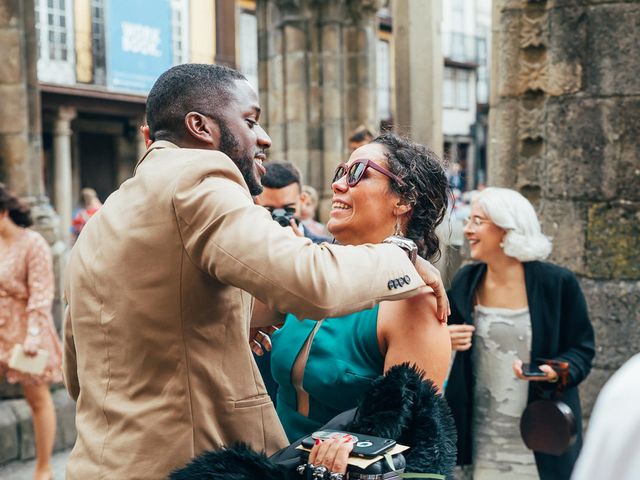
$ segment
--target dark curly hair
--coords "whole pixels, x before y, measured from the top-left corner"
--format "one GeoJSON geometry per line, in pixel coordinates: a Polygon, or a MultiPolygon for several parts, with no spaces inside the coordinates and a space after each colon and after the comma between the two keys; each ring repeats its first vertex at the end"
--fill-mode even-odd
{"type": "Polygon", "coordinates": [[[391,132],[386,132],[375,138],[372,142],[385,146],[387,161],[390,171],[399,177],[406,183],[402,187],[395,181],[390,182],[391,189],[400,196],[403,200],[412,205],[406,235],[417,244],[420,255],[426,259],[437,260],[440,256],[439,240],[436,234],[436,228],[444,219],[448,203],[449,195],[448,181],[442,164],[437,155],[425,146],[411,141],[391,132]]]}
{"type": "Polygon", "coordinates": [[[8,211],[11,219],[15,224],[21,227],[28,227],[32,225],[33,221],[31,215],[30,208],[23,204],[18,197],[8,190],[4,184],[0,183],[0,212],[8,211]]]}

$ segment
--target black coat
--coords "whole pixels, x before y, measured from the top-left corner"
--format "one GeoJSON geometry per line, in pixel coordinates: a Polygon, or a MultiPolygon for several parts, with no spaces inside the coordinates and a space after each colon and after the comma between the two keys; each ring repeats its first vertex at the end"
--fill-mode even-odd
{"type": "MultiPolygon", "coordinates": [[[[590,371],[595,352],[593,328],[589,319],[585,300],[575,275],[567,269],[544,262],[533,261],[524,263],[526,289],[532,329],[531,361],[541,358],[567,361],[570,365],[569,384],[561,399],[570,406],[576,418],[579,437],[576,442],[562,457],[538,453],[534,454],[541,480],[560,480],[569,479],[582,443],[581,413],[578,386],[590,371]]],[[[458,464],[471,464],[471,430],[473,391],[471,349],[464,352],[457,352],[447,385],[445,394],[455,419],[458,432],[458,464]]],[[[455,277],[448,293],[452,311],[449,324],[473,324],[474,294],[487,269],[485,263],[476,263],[462,268],[455,277]]],[[[539,387],[554,388],[554,384],[543,382],[530,382],[528,399],[529,403],[541,397],[541,391],[532,384],[540,384],[539,387]]]]}

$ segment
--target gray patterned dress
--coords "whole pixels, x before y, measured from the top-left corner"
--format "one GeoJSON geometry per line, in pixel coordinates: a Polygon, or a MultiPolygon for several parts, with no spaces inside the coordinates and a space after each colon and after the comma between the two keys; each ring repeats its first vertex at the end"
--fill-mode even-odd
{"type": "Polygon", "coordinates": [[[474,347],[472,352],[473,374],[475,379],[473,421],[473,480],[526,480],[538,478],[533,452],[527,449],[519,435],[519,422],[521,415],[527,404],[528,382],[517,379],[512,370],[512,362],[516,357],[525,362],[530,361],[531,335],[531,322],[528,308],[516,309],[491,308],[477,305],[474,314],[475,331],[473,341],[474,347]]]}

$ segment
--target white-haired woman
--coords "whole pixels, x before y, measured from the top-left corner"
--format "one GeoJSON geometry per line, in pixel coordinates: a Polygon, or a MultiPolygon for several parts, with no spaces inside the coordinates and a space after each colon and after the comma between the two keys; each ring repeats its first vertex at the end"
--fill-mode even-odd
{"type": "Polygon", "coordinates": [[[504,188],[486,188],[475,198],[464,231],[470,247],[471,259],[478,261],[461,269],[453,281],[449,294],[452,312],[449,322],[453,348],[456,352],[445,394],[454,414],[458,431],[458,464],[468,465],[474,480],[491,479],[529,479],[556,480],[569,479],[581,445],[581,416],[577,385],[589,374],[594,354],[594,337],[585,301],[576,277],[569,270],[541,261],[551,253],[551,242],[544,236],[532,205],[518,192],[504,188]],[[570,363],[569,382],[562,400],[572,408],[577,420],[578,442],[564,454],[557,457],[527,450],[519,435],[519,419],[526,405],[540,397],[540,388],[553,389],[559,376],[551,367],[542,364],[543,377],[524,377],[521,362],[536,362],[539,358],[562,360],[570,363]]]}

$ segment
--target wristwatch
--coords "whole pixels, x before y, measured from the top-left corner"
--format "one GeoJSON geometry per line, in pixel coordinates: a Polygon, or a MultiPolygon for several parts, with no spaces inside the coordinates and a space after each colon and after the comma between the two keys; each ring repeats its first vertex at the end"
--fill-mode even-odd
{"type": "Polygon", "coordinates": [[[411,262],[415,265],[417,256],[418,248],[414,241],[408,238],[396,235],[392,235],[384,239],[383,243],[395,244],[406,252],[411,262]]]}
{"type": "Polygon", "coordinates": [[[39,327],[35,326],[32,326],[28,328],[28,334],[32,336],[37,336],[40,334],[41,330],[39,327]]]}

